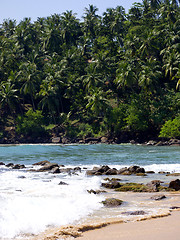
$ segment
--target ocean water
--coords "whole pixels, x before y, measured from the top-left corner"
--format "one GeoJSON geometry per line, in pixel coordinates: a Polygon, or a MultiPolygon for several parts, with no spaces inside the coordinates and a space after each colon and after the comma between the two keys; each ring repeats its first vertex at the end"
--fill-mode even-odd
{"type": "MultiPolygon", "coordinates": [[[[14,170],[3,165],[0,165],[0,239],[15,239],[22,238],[26,234],[37,234],[49,227],[59,226],[69,224],[76,224],[81,222],[85,219],[92,221],[101,219],[118,217],[127,218],[121,212],[127,210],[144,210],[152,214],[159,211],[167,210],[172,201],[180,204],[179,200],[179,196],[169,197],[169,201],[164,201],[163,206],[148,200],[151,196],[146,194],[141,195],[141,202],[139,199],[139,195],[134,193],[121,193],[121,197],[124,201],[123,210],[115,209],[111,211],[103,207],[102,202],[107,196],[107,194],[94,195],[87,192],[87,190],[100,188],[103,177],[99,176],[86,176],[86,169],[91,169],[95,166],[106,165],[119,169],[133,165],[138,165],[148,170],[155,171],[155,174],[149,175],[145,178],[133,176],[120,176],[122,181],[139,182],[148,182],[152,179],[158,179],[167,182],[174,178],[158,174],[159,171],[172,172],[180,172],[180,148],[173,146],[162,147],[135,145],[111,145],[99,144],[97,145],[16,145],[0,146],[0,162],[19,164],[24,164],[27,168],[19,170],[14,170]],[[32,164],[45,160],[72,168],[80,166],[83,171],[70,175],[66,173],[55,174],[29,171],[31,169],[37,169],[32,164]],[[59,185],[60,181],[66,182],[69,185],[59,185]]],[[[117,196],[115,194],[110,196],[117,196]]]]}

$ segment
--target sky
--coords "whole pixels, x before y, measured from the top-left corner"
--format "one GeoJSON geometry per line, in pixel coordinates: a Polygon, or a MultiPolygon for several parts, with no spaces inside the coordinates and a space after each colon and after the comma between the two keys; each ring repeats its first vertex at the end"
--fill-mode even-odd
{"type": "Polygon", "coordinates": [[[36,21],[38,17],[47,17],[52,15],[56,13],[57,14],[61,14],[67,10],[71,11],[72,9],[73,13],[77,13],[77,17],[80,19],[84,13],[84,9],[90,5],[88,4],[91,4],[95,6],[99,9],[98,14],[101,15],[108,8],[114,8],[118,6],[123,6],[127,12],[134,2],[142,2],[139,0],[103,0],[0,0],[1,1],[0,6],[0,24],[6,19],[13,19],[17,21],[18,22],[22,20],[26,17],[30,17],[32,21],[36,21]]]}

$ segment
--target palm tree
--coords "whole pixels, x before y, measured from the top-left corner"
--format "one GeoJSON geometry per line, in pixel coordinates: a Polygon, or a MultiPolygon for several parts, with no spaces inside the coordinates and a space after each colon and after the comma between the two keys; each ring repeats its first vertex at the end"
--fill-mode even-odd
{"type": "Polygon", "coordinates": [[[1,82],[0,87],[0,110],[1,114],[5,114],[10,115],[14,118],[14,114],[16,106],[16,105],[18,102],[19,101],[18,90],[16,89],[14,83],[13,85],[10,79],[9,80],[5,82],[1,82]]]}
{"type": "Polygon", "coordinates": [[[32,106],[33,110],[35,111],[36,109],[34,99],[35,99],[35,95],[37,91],[38,81],[39,81],[39,77],[36,64],[33,62],[27,61],[29,62],[22,63],[19,68],[20,70],[18,73],[18,77],[20,82],[22,82],[22,85],[20,91],[25,95],[30,95],[32,106]]]}

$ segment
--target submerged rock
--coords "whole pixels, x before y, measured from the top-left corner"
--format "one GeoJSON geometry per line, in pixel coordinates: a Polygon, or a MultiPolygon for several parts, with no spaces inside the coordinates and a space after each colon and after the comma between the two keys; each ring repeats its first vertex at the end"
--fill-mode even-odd
{"type": "Polygon", "coordinates": [[[140,210],[136,211],[131,211],[123,212],[120,214],[131,215],[143,215],[148,214],[144,211],[140,210]]]}
{"type": "Polygon", "coordinates": [[[122,200],[114,198],[108,198],[103,201],[101,202],[105,205],[103,206],[110,207],[115,207],[119,206],[124,202],[122,200]]]}
{"type": "Polygon", "coordinates": [[[156,196],[152,196],[151,199],[157,201],[167,198],[166,197],[165,195],[154,195],[156,196]]]}
{"type": "Polygon", "coordinates": [[[62,181],[60,181],[58,185],[70,185],[62,181]]]}

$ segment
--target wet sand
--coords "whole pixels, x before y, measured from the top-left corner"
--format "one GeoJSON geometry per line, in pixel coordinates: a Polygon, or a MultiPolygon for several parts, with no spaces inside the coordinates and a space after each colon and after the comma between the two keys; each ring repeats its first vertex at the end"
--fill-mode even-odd
{"type": "Polygon", "coordinates": [[[179,240],[180,238],[180,211],[173,211],[170,216],[154,219],[144,221],[115,224],[110,225],[99,229],[93,230],[88,231],[83,233],[81,237],[78,237],[75,239],[80,240],[134,240],[179,240]]]}

